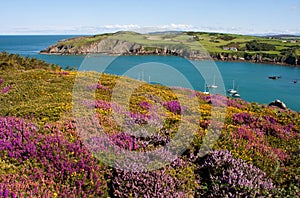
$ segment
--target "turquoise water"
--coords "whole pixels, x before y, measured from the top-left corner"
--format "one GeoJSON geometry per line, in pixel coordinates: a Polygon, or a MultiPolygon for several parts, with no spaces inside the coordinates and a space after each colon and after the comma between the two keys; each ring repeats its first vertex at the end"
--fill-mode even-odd
{"type": "Polygon", "coordinates": [[[38,36],[34,35],[31,36],[0,36],[0,51],[6,51],[10,53],[19,54],[25,56],[34,57],[45,60],[50,63],[58,64],[64,67],[69,66],[71,67],[80,65],[85,56],[67,56],[69,57],[64,56],[42,55],[38,54],[41,50],[53,44],[54,44],[60,40],[72,37],[75,35],[53,35],[49,36],[41,35],[38,36]]]}
{"type": "MultiPolygon", "coordinates": [[[[231,88],[233,79],[235,82],[235,86],[238,90],[242,99],[252,102],[252,101],[267,104],[276,99],[279,99],[285,102],[289,108],[300,111],[300,68],[276,65],[258,64],[239,62],[218,62],[217,60],[216,64],[220,72],[222,79],[217,76],[216,83],[220,85],[223,81],[226,89],[231,88]],[[279,75],[283,77],[275,81],[267,78],[273,75],[279,75]],[[292,80],[298,80],[298,83],[293,83],[292,80]]],[[[121,75],[124,74],[131,77],[140,79],[143,77],[146,82],[150,78],[151,83],[157,79],[162,79],[166,80],[168,85],[175,86],[184,86],[177,76],[164,69],[158,70],[153,68],[150,63],[156,63],[169,65],[175,68],[189,80],[194,88],[198,90],[204,90],[204,78],[193,66],[191,62],[179,57],[155,56],[124,56],[116,58],[105,70],[106,73],[121,75]],[[143,65],[142,69],[134,70],[136,65],[143,65]],[[130,73],[126,72],[130,69],[132,69],[130,73]]],[[[74,36],[59,35],[57,36],[0,36],[0,51],[6,51],[10,53],[16,53],[21,55],[39,58],[51,63],[59,64],[63,67],[70,66],[80,66],[85,56],[42,55],[38,54],[39,51],[56,42],[62,39],[68,38],[74,36]]],[[[195,63],[201,71],[207,72],[210,65],[214,64],[213,62],[199,61],[195,63]]],[[[103,65],[100,59],[93,69],[98,71],[103,65]]],[[[205,82],[212,85],[214,72],[205,82]]]]}

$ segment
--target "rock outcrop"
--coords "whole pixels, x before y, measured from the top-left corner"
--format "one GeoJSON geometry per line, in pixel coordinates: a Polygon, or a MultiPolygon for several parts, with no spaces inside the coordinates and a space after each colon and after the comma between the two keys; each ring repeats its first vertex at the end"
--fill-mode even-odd
{"type": "Polygon", "coordinates": [[[276,100],[272,102],[267,106],[274,106],[279,108],[282,109],[286,110],[287,108],[286,104],[283,102],[279,100],[276,100]]]}
{"type": "Polygon", "coordinates": [[[142,46],[137,44],[128,42],[126,41],[122,41],[114,39],[104,39],[100,41],[92,43],[89,45],[77,47],[78,46],[59,44],[60,43],[51,46],[40,52],[42,54],[60,54],[64,55],[69,54],[85,54],[94,53],[113,54],[117,54],[130,53],[138,51],[142,46]]]}

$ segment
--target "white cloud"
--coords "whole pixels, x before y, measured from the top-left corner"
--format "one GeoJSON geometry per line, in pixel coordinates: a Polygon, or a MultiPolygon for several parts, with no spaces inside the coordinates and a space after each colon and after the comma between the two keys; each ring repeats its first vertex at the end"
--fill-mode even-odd
{"type": "Polygon", "coordinates": [[[142,26],[134,24],[111,24],[100,26],[50,26],[28,27],[15,27],[8,30],[0,27],[0,34],[62,34],[90,34],[90,35],[110,32],[114,32],[123,30],[128,31],[134,31],[142,33],[145,33],[159,31],[192,31],[215,32],[245,34],[300,34],[300,28],[288,29],[285,30],[281,29],[271,29],[259,30],[252,28],[233,27],[211,26],[201,26],[197,27],[189,24],[177,24],[173,23],[171,24],[152,26],[142,26]]]}
{"type": "Polygon", "coordinates": [[[110,29],[127,29],[140,28],[140,26],[134,24],[122,25],[117,24],[113,25],[106,25],[102,26],[103,28],[110,29]]]}
{"type": "Polygon", "coordinates": [[[298,5],[294,5],[289,8],[294,11],[298,11],[299,10],[299,6],[298,5]]]}
{"type": "Polygon", "coordinates": [[[175,24],[171,23],[173,24],[165,25],[157,26],[158,28],[165,29],[192,29],[193,27],[192,25],[184,24],[175,24]]]}
{"type": "Polygon", "coordinates": [[[157,31],[171,31],[169,30],[179,31],[196,30],[196,28],[191,25],[185,24],[172,24],[153,26],[141,26],[134,24],[107,24],[109,25],[97,26],[50,26],[28,27],[16,27],[9,29],[0,29],[0,34],[95,34],[109,32],[114,32],[123,30],[128,31],[135,31],[143,33],[157,31]]]}
{"type": "Polygon", "coordinates": [[[197,28],[191,25],[187,24],[169,24],[165,25],[149,26],[144,26],[137,28],[131,30],[136,31],[142,33],[146,33],[160,31],[189,31],[196,30],[197,28]]]}

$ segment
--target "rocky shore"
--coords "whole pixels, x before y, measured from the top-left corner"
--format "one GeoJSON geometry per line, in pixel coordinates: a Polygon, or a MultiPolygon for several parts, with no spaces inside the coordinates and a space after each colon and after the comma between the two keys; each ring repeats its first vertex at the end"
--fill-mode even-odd
{"type": "Polygon", "coordinates": [[[278,56],[271,58],[265,57],[262,55],[258,54],[250,55],[246,53],[241,56],[233,55],[235,54],[225,53],[221,53],[213,54],[212,52],[211,57],[215,60],[223,61],[236,62],[247,62],[256,63],[273,64],[277,64],[291,66],[300,66],[300,60],[296,59],[292,59],[289,57],[282,56],[278,56]]]}
{"type": "Polygon", "coordinates": [[[97,54],[120,55],[158,55],[175,56],[179,56],[195,60],[209,59],[210,55],[205,50],[201,51],[177,48],[173,46],[156,47],[152,47],[141,45],[142,44],[133,43],[116,39],[103,39],[103,40],[91,44],[86,46],[82,46],[78,47],[73,45],[55,44],[41,51],[40,54],[48,54],[71,55],[97,54]]]}
{"type": "Polygon", "coordinates": [[[248,62],[259,63],[276,64],[296,66],[300,66],[300,60],[282,56],[272,57],[266,57],[258,53],[253,55],[254,54],[248,54],[244,52],[236,53],[209,53],[205,50],[191,50],[187,48],[181,48],[174,46],[167,46],[159,47],[147,46],[140,44],[117,39],[106,38],[100,41],[91,43],[88,45],[78,46],[61,42],[50,46],[40,52],[40,54],[70,55],[100,54],[115,55],[155,55],[176,56],[180,56],[188,59],[195,60],[206,60],[211,59],[221,61],[231,61],[248,62]]]}

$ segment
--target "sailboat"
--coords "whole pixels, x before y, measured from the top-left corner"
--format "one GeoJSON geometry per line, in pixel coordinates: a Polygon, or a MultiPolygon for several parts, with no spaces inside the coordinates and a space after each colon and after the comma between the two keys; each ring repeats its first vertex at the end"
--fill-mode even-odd
{"type": "Polygon", "coordinates": [[[142,81],[146,81],[144,79],[144,70],[142,70],[142,81]]]}
{"type": "Polygon", "coordinates": [[[232,89],[228,89],[227,92],[231,94],[236,94],[237,92],[238,91],[234,89],[234,81],[233,79],[233,84],[232,89]]]}
{"type": "Polygon", "coordinates": [[[137,80],[141,81],[140,80],[140,73],[139,71],[137,80]]]}
{"type": "MultiPolygon", "coordinates": [[[[145,81],[144,78],[144,70],[142,70],[141,74],[139,71],[138,76],[138,80],[141,81],[145,81]]],[[[150,79],[150,77],[148,78],[150,79]]],[[[149,80],[149,81],[150,81],[151,80],[149,80]]]]}
{"type": "Polygon", "coordinates": [[[210,94],[208,90],[207,89],[208,87],[206,83],[204,86],[204,89],[203,94],[210,94]]]}
{"type": "Polygon", "coordinates": [[[214,80],[212,85],[209,86],[209,88],[213,88],[214,89],[218,88],[218,87],[215,82],[215,77],[214,75],[214,80]]]}

